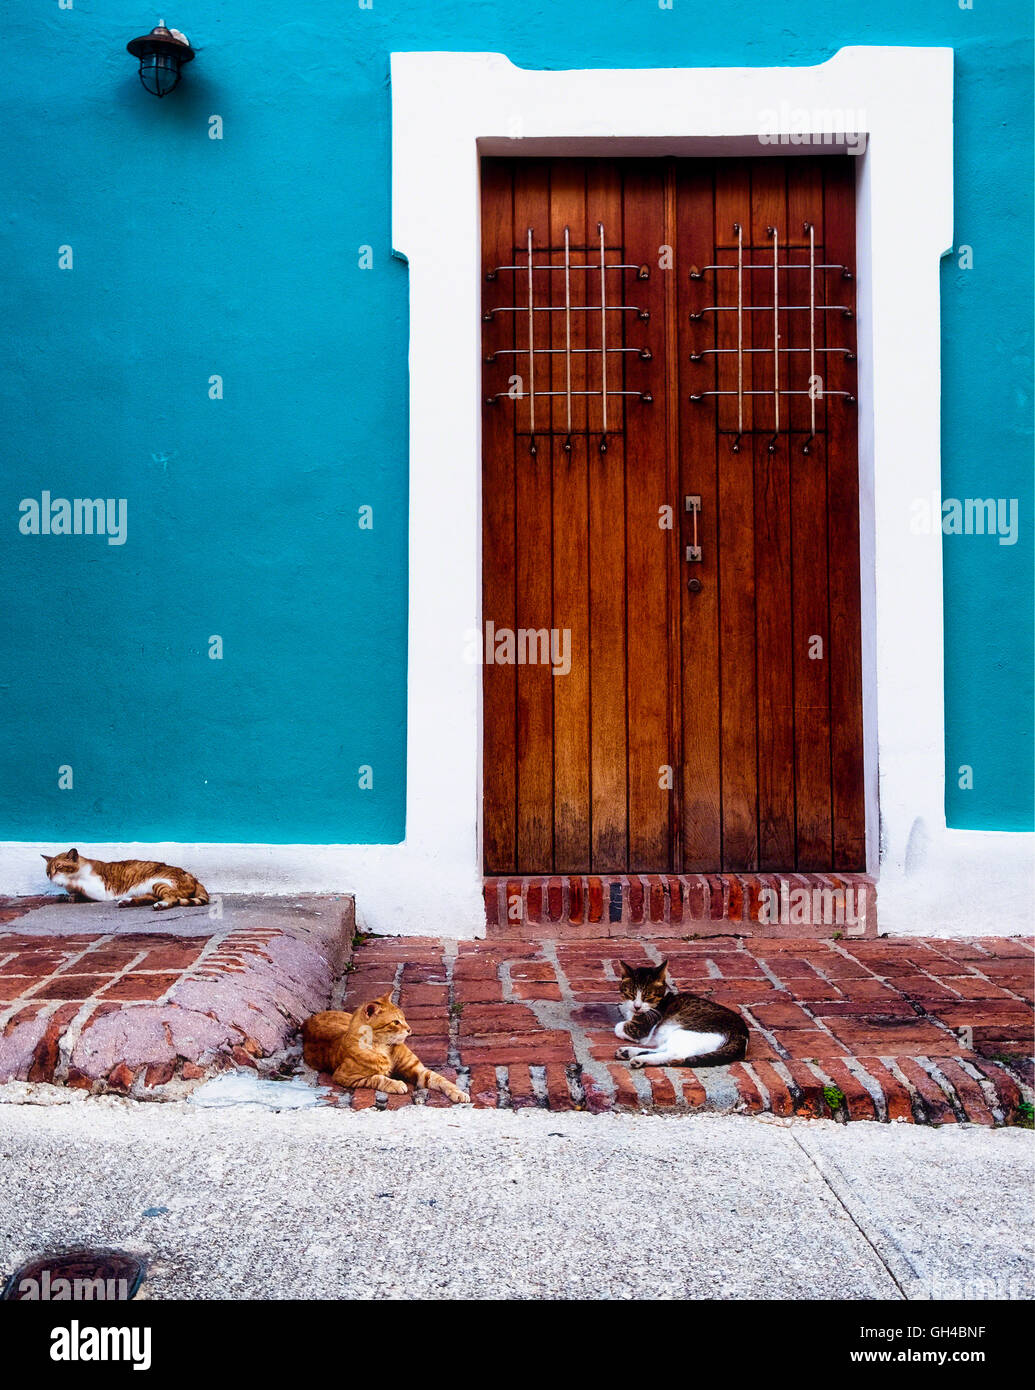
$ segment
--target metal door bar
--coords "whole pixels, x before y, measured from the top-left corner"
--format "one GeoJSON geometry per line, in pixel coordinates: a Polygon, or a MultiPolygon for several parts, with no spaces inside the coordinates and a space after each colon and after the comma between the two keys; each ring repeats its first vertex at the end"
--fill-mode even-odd
{"type": "Polygon", "coordinates": [[[738,222],[735,226],[738,241],[737,252],[738,259],[737,296],[737,328],[738,414],[738,441],[743,432],[743,398],[744,394],[743,381],[743,258],[742,228],[738,222]]]}
{"type": "Polygon", "coordinates": [[[535,430],[535,420],[534,341],[534,297],[532,268],[533,229],[528,227],[527,233],[528,255],[529,260],[527,285],[528,341],[530,399],[530,431],[534,440],[535,430]]]}
{"type": "Polygon", "coordinates": [[[571,379],[571,311],[570,284],[570,252],[569,229],[566,225],[564,230],[565,302],[565,355],[566,377],[566,422],[567,432],[570,437],[572,427],[571,414],[571,400],[572,396],[571,379]]]}
{"type": "MultiPolygon", "coordinates": [[[[710,390],[689,395],[690,401],[696,403],[706,398],[717,396],[736,396],[740,394],[747,396],[763,396],[771,398],[775,393],[771,390],[746,390],[741,393],[733,390],[710,390]]],[[[845,391],[832,390],[823,392],[827,396],[838,396],[843,397],[850,402],[854,402],[855,398],[853,394],[845,391]]],[[[781,389],[779,393],[781,397],[796,396],[806,396],[810,394],[809,390],[795,390],[781,389]]]]}
{"type": "MultiPolygon", "coordinates": [[[[706,272],[722,270],[727,271],[737,270],[746,271],[772,271],[772,263],[735,265],[734,264],[708,265],[689,271],[689,278],[693,280],[701,280],[706,272]]],[[[840,270],[845,273],[845,278],[853,278],[851,270],[844,265],[832,263],[817,263],[814,268],[818,270],[840,270]]],[[[793,263],[785,262],[779,266],[779,270],[809,270],[811,265],[807,262],[793,263]]],[[[502,267],[506,269],[524,269],[524,267],[502,267]]]]}
{"type": "MultiPolygon", "coordinates": [[[[773,312],[773,304],[769,305],[746,305],[739,309],[737,305],[717,305],[707,306],[689,315],[690,321],[698,321],[705,312],[773,312]]],[[[838,311],[848,318],[853,317],[853,309],[843,305],[796,305],[784,304],[779,307],[785,312],[798,311],[806,312],[813,311],[838,311]]],[[[771,274],[774,267],[769,266],[771,274]]],[[[537,309],[537,313],[544,310],[537,309]]]]}
{"type": "MultiPolygon", "coordinates": [[[[488,279],[494,279],[499,272],[516,271],[525,271],[529,268],[525,263],[515,265],[500,265],[485,273],[488,279]]],[[[596,262],[584,264],[573,263],[570,267],[571,271],[598,272],[601,268],[596,262]]],[[[636,265],[621,263],[609,263],[602,268],[607,270],[633,270],[638,271],[642,268],[636,265]]],[[[532,269],[538,271],[562,270],[563,264],[534,263],[532,269]]],[[[547,254],[552,250],[560,252],[563,248],[537,248],[540,254],[547,254]]]]}
{"type": "Polygon", "coordinates": [[[607,428],[607,352],[606,335],[607,331],[605,269],[605,238],[603,222],[598,222],[598,229],[600,252],[601,348],[601,389],[602,431],[606,440],[607,428]]]}
{"type": "Polygon", "coordinates": [[[775,440],[780,431],[779,346],[779,278],[778,274],[779,244],[778,228],[770,227],[769,231],[773,239],[773,354],[774,385],[773,390],[774,414],[774,434],[769,445],[770,452],[774,449],[775,440]]]}

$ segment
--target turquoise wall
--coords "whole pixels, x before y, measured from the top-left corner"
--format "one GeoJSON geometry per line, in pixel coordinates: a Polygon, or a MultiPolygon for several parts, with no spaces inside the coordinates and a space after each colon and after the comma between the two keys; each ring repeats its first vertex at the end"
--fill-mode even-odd
{"type": "Polygon", "coordinates": [[[2,230],[4,350],[0,500],[3,607],[1,839],[382,842],[401,839],[404,825],[407,482],[407,273],[390,249],[389,51],[491,49],[527,67],[804,64],[822,61],[845,44],[951,45],[957,52],[956,242],[973,246],[974,269],[943,263],[945,495],[1020,499],[1020,537],[1012,547],[992,537],[945,537],[948,818],[953,826],[1023,828],[1032,825],[1031,8],[1024,0],[960,10],[956,0],[881,0],[817,9],[805,0],[770,5],[612,0],[512,4],[497,0],[350,1],[320,7],[297,0],[181,0],[162,13],[200,49],[177,92],[160,102],[142,90],[124,44],[157,21],[158,12],[119,0],[40,1],[5,15],[2,103],[6,145],[2,230]],[[126,498],[127,537],[21,535],[19,504],[46,491],[54,497],[126,498]],[[974,767],[974,789],[957,788],[959,765],[974,767]],[[210,115],[223,117],[223,140],[209,139],[210,115]],[[373,269],[358,269],[360,246],[373,247],[373,269]],[[373,506],[373,530],[357,526],[362,505],[373,506]],[[359,789],[359,766],[373,768],[373,788],[359,789]],[[223,400],[209,399],[211,376],[223,377],[223,400]],[[223,638],[223,660],[208,658],[211,636],[223,638]],[[73,269],[59,269],[60,246],[72,246],[73,269]],[[72,767],[73,789],[59,789],[60,766],[72,767]]]}

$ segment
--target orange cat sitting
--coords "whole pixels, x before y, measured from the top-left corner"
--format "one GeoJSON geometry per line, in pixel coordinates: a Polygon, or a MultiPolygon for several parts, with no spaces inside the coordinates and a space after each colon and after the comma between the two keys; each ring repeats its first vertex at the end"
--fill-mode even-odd
{"type": "Polygon", "coordinates": [[[325,1011],[311,1016],[303,1026],[303,1053],[305,1062],[318,1071],[331,1072],[335,1083],[349,1089],[370,1088],[387,1093],[406,1093],[408,1082],[416,1087],[441,1091],[454,1102],[469,1103],[471,1097],[441,1075],[425,1067],[404,1042],[411,1031],[401,1009],[392,1003],[390,992],[349,1012],[325,1011]]]}

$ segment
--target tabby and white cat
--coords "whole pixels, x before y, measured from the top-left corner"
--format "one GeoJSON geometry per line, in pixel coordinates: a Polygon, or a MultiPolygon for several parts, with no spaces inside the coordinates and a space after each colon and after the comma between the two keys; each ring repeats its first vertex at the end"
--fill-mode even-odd
{"type": "Polygon", "coordinates": [[[401,1009],[392,1003],[390,992],[361,1006],[354,1012],[324,1011],[311,1016],[303,1026],[303,1055],[306,1063],[318,1071],[331,1072],[335,1083],[349,1089],[363,1088],[401,1094],[407,1091],[407,1082],[418,1088],[441,1091],[455,1103],[470,1103],[470,1097],[446,1078],[424,1066],[404,1042],[411,1030],[401,1009]]]}
{"type": "Polygon", "coordinates": [[[739,1015],[729,1008],[691,993],[678,991],[668,975],[667,960],[656,966],[634,967],[621,960],[622,978],[620,983],[623,1019],[614,1029],[617,1037],[633,1041],[633,1045],[618,1048],[615,1055],[619,1060],[628,1060],[632,1067],[671,1065],[711,1066],[733,1063],[744,1058],[748,1041],[748,1029],[739,1015]]]}
{"type": "Polygon", "coordinates": [[[43,854],[48,878],[72,896],[95,901],[114,901],[120,907],[152,904],[155,910],[180,906],[208,904],[207,890],[187,871],[155,861],[128,860],[109,862],[79,856],[77,849],[72,848],[51,858],[43,854]]]}

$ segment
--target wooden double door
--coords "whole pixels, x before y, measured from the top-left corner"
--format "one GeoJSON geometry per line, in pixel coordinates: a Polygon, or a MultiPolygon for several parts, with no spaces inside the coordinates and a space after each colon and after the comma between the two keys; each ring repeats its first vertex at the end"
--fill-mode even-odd
{"type": "Polygon", "coordinates": [[[847,156],[739,160],[487,160],[482,161],[484,864],[486,873],[865,869],[854,274],[854,165],[847,156]]]}

